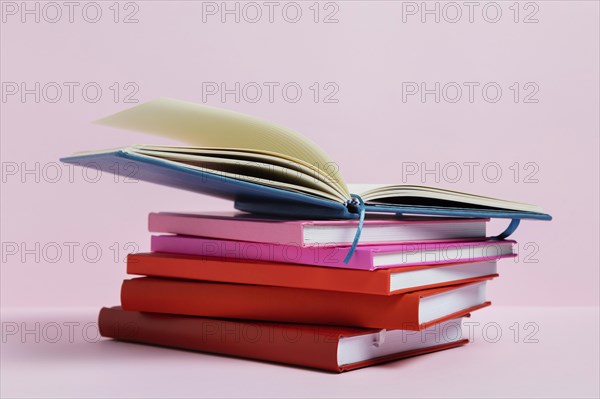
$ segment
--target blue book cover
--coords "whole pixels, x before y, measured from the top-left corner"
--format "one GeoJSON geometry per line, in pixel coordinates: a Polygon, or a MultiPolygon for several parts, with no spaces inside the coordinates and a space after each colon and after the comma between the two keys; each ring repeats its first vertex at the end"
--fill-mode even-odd
{"type": "Polygon", "coordinates": [[[333,163],[319,147],[301,135],[286,128],[239,113],[176,100],[158,99],[102,119],[99,123],[113,127],[137,130],[186,142],[190,146],[134,146],[111,150],[83,153],[63,158],[63,162],[100,170],[139,180],[208,195],[233,201],[235,208],[242,211],[300,219],[343,219],[358,218],[365,213],[386,213],[439,216],[513,219],[504,237],[515,229],[521,219],[551,220],[551,216],[536,206],[436,188],[405,185],[383,186],[360,193],[352,193],[335,168],[327,168],[333,163]]]}

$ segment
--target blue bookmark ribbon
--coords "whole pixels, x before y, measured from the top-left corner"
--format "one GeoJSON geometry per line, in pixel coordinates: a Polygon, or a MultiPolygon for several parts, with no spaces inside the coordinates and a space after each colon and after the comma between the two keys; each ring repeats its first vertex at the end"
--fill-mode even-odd
{"type": "Polygon", "coordinates": [[[491,239],[496,240],[502,240],[508,237],[509,236],[516,230],[520,223],[521,219],[512,219],[510,223],[507,227],[502,233],[497,236],[493,237],[491,237],[491,239]]]}
{"type": "MultiPolygon", "coordinates": [[[[351,246],[344,260],[344,264],[348,264],[354,254],[355,251],[360,239],[362,232],[364,224],[365,214],[365,204],[363,200],[359,195],[355,194],[351,194],[352,200],[348,201],[348,205],[353,205],[358,207],[359,217],[359,221],[357,229],[351,246]]],[[[506,238],[512,234],[518,227],[520,223],[521,219],[512,219],[510,223],[504,231],[500,234],[494,237],[490,237],[490,239],[495,240],[502,240],[506,238]]]]}
{"type": "Polygon", "coordinates": [[[348,264],[354,253],[359,242],[363,227],[364,223],[365,215],[365,204],[361,197],[355,194],[350,194],[353,199],[353,203],[358,206],[359,212],[359,221],[357,229],[354,237],[353,242],[344,260],[344,264],[348,264]]]}

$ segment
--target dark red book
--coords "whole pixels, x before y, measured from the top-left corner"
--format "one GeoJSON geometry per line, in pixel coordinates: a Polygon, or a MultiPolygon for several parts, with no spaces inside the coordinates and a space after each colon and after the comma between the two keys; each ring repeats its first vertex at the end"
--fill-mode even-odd
{"type": "Polygon", "coordinates": [[[126,341],[207,352],[288,364],[337,372],[341,372],[399,359],[464,345],[469,341],[462,338],[461,319],[450,320],[420,332],[397,330],[384,330],[343,327],[230,320],[126,311],[119,308],[102,308],[99,317],[99,328],[102,336],[126,341]]]}

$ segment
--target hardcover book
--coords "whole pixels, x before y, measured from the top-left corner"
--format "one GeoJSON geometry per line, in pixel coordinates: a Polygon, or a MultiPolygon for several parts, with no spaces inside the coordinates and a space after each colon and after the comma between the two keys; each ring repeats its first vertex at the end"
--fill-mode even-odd
{"type": "Polygon", "coordinates": [[[119,308],[103,308],[99,315],[99,328],[101,336],[126,341],[213,353],[288,364],[334,372],[342,372],[409,357],[456,347],[468,343],[461,332],[461,319],[450,320],[420,332],[397,330],[383,330],[315,325],[291,324],[217,319],[126,311],[119,308]]]}
{"type": "Polygon", "coordinates": [[[121,305],[124,310],[197,316],[253,320],[348,326],[387,329],[420,330],[437,323],[467,314],[477,309],[490,305],[486,298],[484,281],[389,296],[284,287],[206,282],[146,277],[124,280],[121,291],[121,305]]]}
{"type": "Polygon", "coordinates": [[[514,241],[506,240],[445,242],[377,245],[359,245],[348,263],[344,263],[344,257],[350,248],[345,246],[328,246],[324,245],[306,246],[223,240],[177,235],[151,236],[151,250],[155,252],[194,255],[206,258],[216,257],[237,260],[253,260],[265,262],[290,263],[328,267],[367,270],[375,270],[403,266],[416,266],[492,260],[515,256],[513,249],[514,241]]]}
{"type": "Polygon", "coordinates": [[[394,184],[388,185],[353,186],[346,184],[336,163],[322,150],[307,138],[287,128],[240,113],[172,99],[157,99],[102,119],[98,123],[113,127],[141,131],[184,142],[188,146],[152,145],[139,145],[108,150],[87,152],[63,158],[63,162],[94,168],[128,177],[232,200],[236,209],[255,213],[283,215],[296,218],[314,219],[357,218],[364,212],[373,212],[471,217],[551,220],[538,206],[433,187],[394,184]]]}
{"type": "MultiPolygon", "coordinates": [[[[288,244],[300,246],[326,246],[349,245],[353,240],[358,224],[356,220],[293,220],[269,218],[260,218],[255,215],[223,212],[203,213],[161,213],[149,213],[148,223],[150,232],[168,233],[233,240],[279,244],[288,244]]],[[[372,243],[391,243],[452,240],[465,239],[484,239],[487,219],[469,219],[418,217],[398,219],[393,217],[377,216],[364,221],[361,236],[361,244],[372,243]]]]}
{"type": "Polygon", "coordinates": [[[127,273],[136,275],[229,283],[273,286],[382,295],[390,295],[476,281],[486,278],[497,277],[496,261],[487,261],[424,266],[410,266],[371,271],[331,268],[270,262],[262,262],[202,257],[161,253],[148,253],[144,254],[129,254],[127,260],[127,273]]]}

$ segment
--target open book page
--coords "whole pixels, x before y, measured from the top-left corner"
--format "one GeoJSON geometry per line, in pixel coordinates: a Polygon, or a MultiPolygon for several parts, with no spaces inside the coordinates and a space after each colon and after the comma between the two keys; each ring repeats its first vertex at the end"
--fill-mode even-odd
{"type": "Polygon", "coordinates": [[[322,149],[303,136],[287,128],[240,113],[172,99],[163,98],[151,101],[96,121],[98,124],[150,133],[184,142],[193,146],[252,150],[258,153],[265,152],[292,161],[298,161],[319,170],[320,174],[327,177],[349,198],[349,193],[341,175],[336,168],[332,168],[333,162],[322,149]]]}
{"type": "MultiPolygon", "coordinates": [[[[171,151],[162,151],[156,146],[149,147],[135,146],[127,149],[135,153],[181,164],[218,175],[279,188],[302,192],[340,202],[344,202],[346,197],[344,194],[322,181],[314,177],[310,170],[304,171],[290,168],[285,165],[280,165],[276,162],[268,163],[269,157],[257,157],[250,159],[240,156],[219,156],[218,152],[227,154],[227,151],[207,151],[205,155],[198,149],[191,153],[171,151]]],[[[173,147],[164,147],[168,149],[173,147]]]]}
{"type": "Polygon", "coordinates": [[[254,168],[264,176],[267,176],[273,180],[290,182],[320,189],[337,196],[336,200],[342,202],[348,198],[348,194],[328,176],[323,176],[319,170],[299,160],[295,161],[283,158],[279,155],[263,151],[254,151],[245,149],[172,146],[138,145],[130,148],[135,152],[177,161],[184,163],[198,160],[202,157],[215,164],[222,162],[224,167],[229,169],[238,168],[238,173],[243,175],[242,169],[254,168]]]}
{"type": "Polygon", "coordinates": [[[539,206],[472,194],[456,191],[425,186],[405,185],[350,184],[348,186],[352,194],[353,192],[361,196],[365,202],[372,202],[385,204],[404,205],[420,205],[462,207],[474,206],[479,207],[543,213],[543,209],[539,206]]]}

